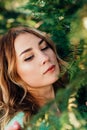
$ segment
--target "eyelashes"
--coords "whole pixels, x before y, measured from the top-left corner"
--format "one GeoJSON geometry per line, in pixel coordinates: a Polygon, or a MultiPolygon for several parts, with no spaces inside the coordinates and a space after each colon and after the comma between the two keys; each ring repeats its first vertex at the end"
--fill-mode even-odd
{"type": "Polygon", "coordinates": [[[48,49],[49,48],[48,44],[47,46],[41,49],[43,51],[48,49]]]}
{"type": "Polygon", "coordinates": [[[24,59],[24,61],[29,61],[33,59],[34,57],[34,55],[33,55],[29,57],[24,59]]]}
{"type": "MultiPolygon", "coordinates": [[[[34,55],[32,55],[24,59],[24,61],[32,61],[34,57],[34,55]]],[[[45,51],[49,49],[50,48],[49,45],[47,45],[41,49],[41,51],[45,51]]]]}

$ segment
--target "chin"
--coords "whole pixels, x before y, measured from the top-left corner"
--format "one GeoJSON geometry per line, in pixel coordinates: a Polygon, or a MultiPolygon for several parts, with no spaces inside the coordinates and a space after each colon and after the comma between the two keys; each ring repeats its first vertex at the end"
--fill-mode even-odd
{"type": "Polygon", "coordinates": [[[58,77],[56,77],[52,79],[50,83],[51,84],[55,83],[58,79],[58,77]]]}

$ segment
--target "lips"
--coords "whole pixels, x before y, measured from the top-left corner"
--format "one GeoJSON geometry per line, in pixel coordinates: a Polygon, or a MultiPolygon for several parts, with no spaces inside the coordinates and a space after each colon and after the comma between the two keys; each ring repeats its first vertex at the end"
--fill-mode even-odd
{"type": "Polygon", "coordinates": [[[53,72],[55,68],[55,65],[53,65],[49,67],[44,73],[45,74],[48,72],[53,72]]]}

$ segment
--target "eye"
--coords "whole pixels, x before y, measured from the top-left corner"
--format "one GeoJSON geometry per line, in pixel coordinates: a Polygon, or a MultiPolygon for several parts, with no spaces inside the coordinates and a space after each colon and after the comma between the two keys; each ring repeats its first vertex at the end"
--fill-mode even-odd
{"type": "Polygon", "coordinates": [[[30,56],[24,59],[24,61],[31,61],[34,57],[34,55],[33,55],[31,56],[30,56]]]}
{"type": "Polygon", "coordinates": [[[50,48],[48,44],[44,45],[43,46],[41,49],[42,51],[46,50],[50,48]]]}

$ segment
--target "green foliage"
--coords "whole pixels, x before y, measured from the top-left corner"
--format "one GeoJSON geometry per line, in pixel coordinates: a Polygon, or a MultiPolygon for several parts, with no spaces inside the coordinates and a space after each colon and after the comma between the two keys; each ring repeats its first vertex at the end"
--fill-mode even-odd
{"type": "MultiPolygon", "coordinates": [[[[87,68],[87,57],[86,59],[87,51],[87,25],[85,28],[84,21],[85,19],[86,21],[86,16],[87,8],[86,1],[69,0],[65,0],[61,1],[60,0],[54,1],[37,1],[35,2],[32,0],[31,3],[27,4],[27,6],[23,8],[32,10],[31,13],[33,16],[33,20],[34,18],[37,22],[39,21],[43,22],[37,27],[40,29],[49,33],[57,45],[59,55],[63,58],[65,58],[69,55],[71,57],[67,59],[70,60],[70,64],[68,68],[68,72],[70,76],[70,82],[65,89],[58,92],[57,98],[56,100],[61,111],[61,116],[57,118],[55,112],[48,113],[48,117],[46,120],[45,118],[39,122],[39,126],[36,126],[38,119],[36,114],[36,121],[32,119],[32,124],[36,124],[31,128],[33,129],[40,130],[44,129],[55,130],[86,130],[87,128],[87,91],[86,87],[87,78],[86,74],[87,68]]],[[[46,112],[48,112],[48,109],[46,109],[46,112]]],[[[41,114],[39,117],[41,118],[41,114]]],[[[44,114],[45,116],[45,111],[44,114]]]]}
{"type": "MultiPolygon", "coordinates": [[[[69,62],[69,65],[67,69],[68,72],[70,77],[70,80],[66,88],[59,90],[56,97],[56,103],[61,111],[61,115],[57,115],[57,111],[53,109],[51,109],[53,104],[55,101],[53,101],[45,106],[38,114],[33,117],[31,121],[30,120],[24,129],[27,130],[30,126],[32,130],[86,130],[87,128],[87,0],[34,0],[30,0],[25,2],[23,1],[24,4],[21,4],[21,0],[17,1],[17,2],[19,6],[13,5],[15,6],[12,6],[13,4],[11,0],[6,0],[8,1],[3,0],[5,1],[0,1],[0,11],[1,9],[0,18],[0,34],[3,34],[6,30],[12,26],[15,26],[19,24],[23,24],[35,27],[39,29],[48,33],[56,44],[58,53],[60,57],[61,57],[69,62]]],[[[15,0],[12,1],[15,2],[15,0]]]]}
{"type": "Polygon", "coordinates": [[[28,9],[32,11],[30,12],[33,17],[36,21],[40,23],[38,26],[38,28],[50,34],[51,34],[51,36],[55,43],[59,46],[60,46],[60,49],[58,49],[59,55],[62,57],[66,57],[68,55],[69,51],[68,52],[69,48],[69,44],[68,46],[69,43],[67,37],[66,39],[66,35],[69,31],[70,29],[70,22],[64,17],[66,17],[67,7],[66,9],[67,4],[66,4],[58,0],[54,1],[42,0],[33,1],[35,0],[30,0],[29,3],[28,2],[24,8],[25,10],[28,9]],[[61,52],[62,50],[63,52],[63,53],[61,52]],[[64,45],[65,43],[65,47],[64,45]]]}
{"type": "Polygon", "coordinates": [[[16,0],[18,1],[12,0],[14,1],[10,0],[5,0],[7,1],[4,0],[2,1],[0,1],[0,34],[4,34],[10,27],[16,26],[22,24],[29,24],[29,19],[26,18],[28,17],[24,15],[26,14],[19,12],[21,11],[16,11],[18,7],[22,6],[22,3],[24,6],[25,3],[23,2],[27,0],[16,0]]]}
{"type": "MultiPolygon", "coordinates": [[[[80,30],[79,22],[80,24],[80,16],[78,19],[78,14],[76,14],[79,9],[83,6],[86,1],[76,0],[54,0],[56,1],[48,0],[31,0],[23,7],[21,8],[23,9],[25,13],[27,9],[28,10],[26,14],[28,15],[26,16],[32,16],[32,19],[36,21],[36,23],[35,27],[39,28],[41,30],[46,32],[50,34],[54,42],[56,43],[59,56],[65,59],[71,55],[72,48],[71,47],[70,42],[68,37],[67,39],[67,35],[70,33],[72,24],[74,25],[77,24],[77,29],[79,25],[79,28],[80,30]],[[75,23],[74,20],[74,19],[76,20],[77,18],[77,20],[75,23]]],[[[78,30],[78,33],[75,33],[78,35],[77,38],[79,35],[79,31],[78,29],[77,32],[78,30]]]]}

